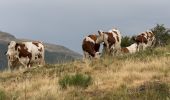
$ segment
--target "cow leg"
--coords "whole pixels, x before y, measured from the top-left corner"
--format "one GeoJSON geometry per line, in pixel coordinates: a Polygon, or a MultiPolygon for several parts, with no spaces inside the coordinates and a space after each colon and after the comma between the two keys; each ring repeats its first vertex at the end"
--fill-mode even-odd
{"type": "Polygon", "coordinates": [[[30,61],[28,59],[30,58],[18,58],[20,63],[24,66],[23,67],[27,68],[29,64],[30,61]]]}
{"type": "Polygon", "coordinates": [[[27,68],[27,64],[26,64],[22,62],[19,62],[26,68],[27,68]]]}
{"type": "Polygon", "coordinates": [[[114,45],[116,46],[112,48],[116,49],[115,50],[115,54],[118,55],[121,53],[121,47],[119,43],[114,45]]]}
{"type": "Polygon", "coordinates": [[[31,66],[31,59],[29,59],[27,66],[29,69],[31,66]]]}
{"type": "Polygon", "coordinates": [[[104,43],[104,45],[106,49],[106,53],[109,53],[110,52],[109,43],[107,39],[109,38],[105,36],[104,43]]]}
{"type": "Polygon", "coordinates": [[[83,60],[88,59],[89,58],[89,54],[85,51],[84,52],[83,60]]]}
{"type": "Polygon", "coordinates": [[[107,48],[105,44],[103,44],[102,55],[103,56],[107,54],[107,48]]]}
{"type": "Polygon", "coordinates": [[[8,59],[8,70],[12,71],[11,70],[11,63],[8,59]]]}
{"type": "Polygon", "coordinates": [[[83,60],[87,59],[86,58],[86,54],[84,50],[83,54],[84,52],[83,56],[83,60]]]}
{"type": "Polygon", "coordinates": [[[145,43],[143,46],[143,50],[146,50],[147,45],[145,43]]]}
{"type": "Polygon", "coordinates": [[[43,59],[41,59],[41,65],[44,66],[45,64],[45,60],[43,59]]]}

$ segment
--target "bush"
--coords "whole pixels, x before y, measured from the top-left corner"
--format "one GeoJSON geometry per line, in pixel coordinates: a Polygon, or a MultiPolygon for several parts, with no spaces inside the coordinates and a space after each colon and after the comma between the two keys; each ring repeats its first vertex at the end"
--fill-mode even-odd
{"type": "Polygon", "coordinates": [[[152,31],[155,35],[156,39],[156,42],[155,46],[163,46],[167,45],[170,41],[170,33],[169,35],[170,30],[168,30],[165,26],[164,28],[164,24],[159,25],[158,23],[152,30],[152,31]]]}
{"type": "Polygon", "coordinates": [[[125,47],[129,46],[135,42],[133,41],[132,37],[125,36],[123,37],[122,38],[121,43],[121,47],[125,47]]]}
{"type": "Polygon", "coordinates": [[[76,86],[77,88],[77,86],[85,88],[88,87],[91,82],[91,78],[92,80],[91,76],[87,75],[80,74],[76,74],[71,76],[67,75],[63,77],[63,78],[59,80],[59,85],[63,88],[67,88],[67,86],[76,86]]]}

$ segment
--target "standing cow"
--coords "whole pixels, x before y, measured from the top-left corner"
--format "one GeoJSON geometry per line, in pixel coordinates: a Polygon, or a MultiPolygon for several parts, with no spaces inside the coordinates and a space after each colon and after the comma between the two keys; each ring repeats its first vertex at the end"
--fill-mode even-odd
{"type": "Polygon", "coordinates": [[[44,57],[44,47],[42,43],[40,42],[19,42],[11,41],[8,45],[8,50],[6,54],[8,59],[8,67],[12,69],[17,67],[19,63],[25,67],[30,67],[34,64],[40,65],[44,65],[45,64],[44,57]]]}
{"type": "Polygon", "coordinates": [[[103,52],[105,53],[105,52],[110,54],[113,55],[117,53],[121,50],[121,35],[120,31],[116,29],[113,29],[107,32],[98,31],[99,35],[96,41],[97,44],[104,42],[103,52]]]}
{"type": "Polygon", "coordinates": [[[155,34],[151,31],[147,31],[145,32],[140,33],[137,37],[134,38],[134,39],[138,45],[139,49],[138,47],[138,51],[143,50],[144,50],[148,47],[153,47],[154,46],[156,41],[155,34]]]}
{"type": "Polygon", "coordinates": [[[88,59],[91,58],[89,59],[94,58],[100,58],[99,47],[100,49],[100,44],[98,44],[96,43],[97,37],[97,35],[90,35],[86,37],[85,37],[82,44],[82,49],[84,53],[84,58],[86,59],[88,59]]]}

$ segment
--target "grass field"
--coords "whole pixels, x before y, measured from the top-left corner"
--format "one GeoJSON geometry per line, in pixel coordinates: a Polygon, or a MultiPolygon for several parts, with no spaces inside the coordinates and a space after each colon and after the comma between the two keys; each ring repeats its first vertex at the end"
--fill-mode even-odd
{"type": "Polygon", "coordinates": [[[80,60],[68,63],[52,65],[46,65],[42,67],[37,67],[15,71],[11,72],[7,71],[0,72],[0,100],[62,100],[170,100],[170,46],[165,46],[167,47],[156,48],[153,50],[149,50],[130,55],[128,54],[115,57],[104,57],[100,60],[86,61],[82,61],[80,60]]]}

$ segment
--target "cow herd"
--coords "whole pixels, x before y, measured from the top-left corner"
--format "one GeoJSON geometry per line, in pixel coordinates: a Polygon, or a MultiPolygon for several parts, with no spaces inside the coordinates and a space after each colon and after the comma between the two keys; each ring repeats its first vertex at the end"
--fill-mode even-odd
{"type": "MultiPolygon", "coordinates": [[[[155,41],[155,36],[153,32],[151,31],[142,32],[135,37],[133,38],[135,42],[129,46],[127,47],[121,47],[121,41],[122,39],[121,32],[117,29],[114,28],[108,31],[103,31],[99,30],[98,33],[99,34],[92,34],[88,36],[83,39],[82,47],[84,55],[84,59],[99,58],[104,54],[108,54],[113,56],[122,53],[133,53],[137,52],[141,50],[145,50],[147,47],[151,47],[154,45],[155,41]],[[103,43],[103,48],[102,53],[98,52],[100,51],[100,44],[103,43]]],[[[32,42],[21,42],[11,41],[8,45],[8,49],[6,53],[6,54],[8,61],[8,65],[9,69],[21,68],[19,67],[22,66],[26,68],[36,65],[43,66],[45,63],[44,57],[45,49],[43,43],[41,42],[36,41],[32,42]]]]}
{"type": "Polygon", "coordinates": [[[121,33],[118,29],[114,28],[110,30],[105,32],[100,30],[99,32],[98,30],[98,34],[93,34],[85,37],[82,44],[82,48],[84,53],[84,59],[98,58],[103,54],[116,55],[124,53],[133,53],[137,52],[141,50],[144,50],[149,47],[153,47],[155,43],[156,37],[155,39],[155,34],[151,31],[149,31],[143,32],[139,34],[135,37],[133,37],[134,43],[127,47],[121,47],[121,40],[122,38],[121,33]],[[103,42],[103,47],[102,54],[99,51],[101,42],[102,44],[103,42]]]}

